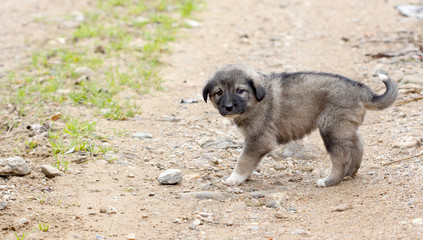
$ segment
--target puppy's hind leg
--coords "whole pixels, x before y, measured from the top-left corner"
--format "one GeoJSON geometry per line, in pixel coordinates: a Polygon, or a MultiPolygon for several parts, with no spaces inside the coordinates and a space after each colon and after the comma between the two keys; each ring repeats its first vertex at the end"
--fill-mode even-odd
{"type": "Polygon", "coordinates": [[[357,172],[360,167],[362,161],[363,153],[363,145],[360,138],[359,134],[356,132],[354,136],[353,143],[354,145],[352,150],[351,148],[351,161],[347,172],[346,175],[347,176],[355,177],[355,176],[357,172]]]}
{"type": "Polygon", "coordinates": [[[357,171],[361,163],[363,148],[356,132],[357,128],[353,123],[344,123],[339,125],[340,127],[329,129],[331,130],[325,130],[321,129],[320,132],[332,162],[332,168],[330,174],[326,178],[317,180],[317,187],[324,187],[336,185],[343,180],[343,179],[347,174],[353,176],[357,171]]]}

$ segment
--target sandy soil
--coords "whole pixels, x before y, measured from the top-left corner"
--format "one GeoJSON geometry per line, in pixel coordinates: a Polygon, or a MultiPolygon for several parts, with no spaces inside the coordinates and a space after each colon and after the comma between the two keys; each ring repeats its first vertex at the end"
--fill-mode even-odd
{"type": "MultiPolygon", "coordinates": [[[[407,85],[406,79],[423,75],[421,60],[409,60],[415,56],[385,58],[373,58],[365,55],[389,51],[398,51],[413,43],[422,46],[423,21],[400,16],[394,6],[404,1],[296,1],[229,1],[208,1],[208,8],[196,15],[202,23],[201,27],[183,30],[185,37],[172,45],[173,53],[163,59],[166,64],[162,72],[165,90],[135,97],[143,112],[139,117],[126,121],[109,121],[93,116],[98,130],[106,135],[114,135],[109,143],[120,150],[115,154],[119,159],[113,163],[97,160],[71,165],[71,169],[64,176],[48,179],[40,171],[39,164],[51,163],[52,158],[37,154],[24,155],[32,168],[32,173],[24,177],[0,178],[0,191],[10,191],[7,208],[0,211],[0,239],[16,239],[15,233],[30,233],[26,239],[131,239],[132,234],[137,239],[417,239],[423,238],[423,159],[421,146],[423,129],[422,102],[415,101],[395,106],[380,112],[369,112],[360,131],[366,144],[363,164],[356,178],[328,188],[315,188],[315,181],[329,173],[330,163],[318,134],[314,133],[296,145],[309,146],[312,150],[296,147],[303,153],[301,157],[283,157],[279,155],[266,157],[251,180],[238,187],[227,187],[220,182],[232,173],[240,148],[219,149],[202,147],[204,143],[226,137],[236,143],[242,143],[242,139],[234,126],[215,111],[210,104],[203,103],[200,93],[204,83],[217,67],[229,63],[241,63],[248,64],[264,72],[311,70],[337,73],[365,83],[377,90],[383,90],[382,82],[373,76],[374,70],[381,67],[387,70],[394,80],[401,80],[399,102],[421,96],[422,82],[407,85]],[[160,173],[171,168],[182,169],[183,181],[177,185],[158,185],[157,178],[160,173]],[[194,195],[205,190],[225,199],[199,199],[194,195]],[[273,208],[265,204],[275,195],[281,198],[280,207],[273,208]],[[136,132],[149,132],[152,139],[135,139],[130,136],[136,132]],[[48,233],[35,230],[41,221],[51,224],[48,233]],[[196,98],[198,103],[180,104],[182,98],[196,98]],[[129,135],[115,135],[116,130],[129,131],[129,135]],[[114,207],[117,212],[101,213],[110,206],[114,207]],[[404,140],[416,143],[409,145],[401,144],[404,140]],[[28,223],[17,223],[24,217],[28,223]]],[[[34,0],[25,5],[26,1],[8,1],[0,6],[1,32],[0,37],[3,72],[26,60],[26,51],[56,36],[58,30],[36,22],[32,14],[41,14],[50,20],[90,6],[88,2],[59,1],[60,3],[34,0]]],[[[26,130],[22,129],[7,136],[1,136],[0,158],[16,155],[10,148],[26,130]]]]}

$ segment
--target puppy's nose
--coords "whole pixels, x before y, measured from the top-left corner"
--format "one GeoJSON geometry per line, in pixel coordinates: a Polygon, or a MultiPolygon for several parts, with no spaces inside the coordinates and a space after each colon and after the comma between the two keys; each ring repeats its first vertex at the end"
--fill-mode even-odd
{"type": "Polygon", "coordinates": [[[234,107],[232,103],[227,104],[225,105],[225,109],[228,111],[232,111],[233,107],[234,107]]]}

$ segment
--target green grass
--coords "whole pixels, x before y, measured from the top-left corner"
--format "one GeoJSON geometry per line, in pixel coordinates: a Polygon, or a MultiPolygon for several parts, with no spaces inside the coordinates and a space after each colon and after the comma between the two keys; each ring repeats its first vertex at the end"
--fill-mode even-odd
{"type": "Polygon", "coordinates": [[[39,230],[42,232],[47,232],[49,231],[50,225],[47,223],[40,222],[39,225],[39,230]]]}

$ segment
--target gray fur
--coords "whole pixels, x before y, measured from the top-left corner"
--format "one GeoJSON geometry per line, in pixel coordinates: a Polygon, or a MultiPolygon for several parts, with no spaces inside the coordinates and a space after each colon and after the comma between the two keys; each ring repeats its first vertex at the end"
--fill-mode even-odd
{"type": "Polygon", "coordinates": [[[397,96],[397,87],[395,82],[385,75],[381,76],[386,86],[386,91],[381,95],[375,94],[369,87],[364,84],[336,74],[312,72],[278,73],[264,74],[256,71],[250,67],[242,65],[226,65],[217,71],[207,83],[203,90],[203,97],[206,102],[209,97],[215,108],[219,110],[221,115],[232,118],[245,137],[244,148],[233,173],[225,182],[230,185],[237,185],[248,179],[261,160],[263,156],[281,144],[302,138],[318,127],[327,150],[331,157],[332,171],[327,177],[318,181],[317,186],[330,186],[338,184],[344,177],[350,176],[354,177],[360,166],[363,153],[363,147],[357,130],[363,121],[366,109],[381,110],[393,104],[397,96]]]}

